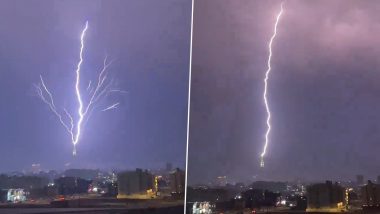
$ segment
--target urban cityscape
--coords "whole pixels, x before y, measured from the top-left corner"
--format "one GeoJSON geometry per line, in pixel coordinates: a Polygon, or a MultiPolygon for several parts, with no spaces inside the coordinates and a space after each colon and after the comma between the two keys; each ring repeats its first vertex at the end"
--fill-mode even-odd
{"type": "Polygon", "coordinates": [[[186,205],[192,214],[205,213],[304,213],[302,212],[313,213],[378,213],[380,208],[380,176],[373,180],[365,180],[364,175],[357,175],[355,179],[342,181],[307,182],[299,180],[290,182],[278,181],[254,181],[250,183],[236,182],[229,182],[227,176],[219,176],[213,181],[203,185],[193,185],[188,188],[186,205]]]}
{"type": "Polygon", "coordinates": [[[0,213],[19,213],[32,208],[37,213],[44,212],[48,213],[62,209],[72,208],[69,211],[106,212],[141,212],[148,210],[153,213],[164,213],[168,212],[179,213],[183,212],[183,206],[185,183],[185,173],[183,169],[173,167],[171,163],[167,163],[162,169],[150,170],[146,169],[124,170],[119,171],[113,170],[109,171],[90,169],[68,169],[63,171],[49,170],[43,170],[41,164],[32,164],[30,170],[22,172],[12,172],[0,175],[0,213]]]}
{"type": "Polygon", "coordinates": [[[317,0],[86,0],[0,0],[0,214],[221,214],[308,213],[312,214],[365,213],[380,214],[380,39],[380,0],[317,0]]]}

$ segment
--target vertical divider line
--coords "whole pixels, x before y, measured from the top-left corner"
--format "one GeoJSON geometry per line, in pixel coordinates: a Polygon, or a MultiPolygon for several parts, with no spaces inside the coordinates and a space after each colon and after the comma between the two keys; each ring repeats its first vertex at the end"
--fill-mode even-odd
{"type": "Polygon", "coordinates": [[[188,171],[188,161],[189,141],[189,136],[190,116],[190,112],[191,84],[192,64],[192,52],[193,32],[193,26],[194,6],[194,0],[192,0],[191,7],[191,22],[190,37],[189,66],[189,70],[188,89],[188,100],[187,119],[187,133],[186,152],[186,158],[185,177],[184,197],[184,214],[186,214],[187,195],[187,191],[188,171]]]}

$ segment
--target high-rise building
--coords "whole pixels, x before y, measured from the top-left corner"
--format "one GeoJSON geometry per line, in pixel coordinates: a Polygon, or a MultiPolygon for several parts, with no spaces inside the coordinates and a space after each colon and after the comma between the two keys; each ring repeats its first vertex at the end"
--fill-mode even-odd
{"type": "Polygon", "coordinates": [[[118,198],[128,197],[132,195],[146,195],[148,190],[152,191],[154,186],[154,176],[146,170],[145,171],[141,169],[137,169],[134,171],[129,171],[123,172],[118,174],[118,198]]]}
{"type": "Polygon", "coordinates": [[[380,205],[380,186],[379,184],[375,184],[368,180],[368,184],[364,185],[361,189],[363,204],[369,206],[380,205]]]}
{"type": "Polygon", "coordinates": [[[364,176],[362,175],[357,175],[356,178],[357,185],[363,185],[364,183],[364,176]]]}
{"type": "Polygon", "coordinates": [[[55,188],[57,188],[57,190],[58,194],[63,195],[67,195],[78,194],[87,193],[91,181],[80,178],[74,177],[61,177],[54,180],[55,188]]]}
{"type": "Polygon", "coordinates": [[[166,171],[168,172],[172,171],[172,170],[173,167],[171,163],[166,163],[166,171]]]}
{"type": "Polygon", "coordinates": [[[31,167],[31,170],[33,174],[38,174],[41,170],[41,165],[38,163],[33,163],[31,167]]]}
{"type": "Polygon", "coordinates": [[[175,170],[170,173],[170,185],[172,193],[184,193],[185,187],[185,172],[182,170],[178,168],[175,169],[175,170]]]}
{"type": "Polygon", "coordinates": [[[345,189],[336,183],[334,185],[331,181],[327,181],[324,183],[320,183],[311,185],[307,187],[307,192],[308,206],[306,206],[310,209],[336,208],[339,206],[343,206],[345,203],[345,189]]]}
{"type": "Polygon", "coordinates": [[[227,184],[227,177],[225,176],[218,176],[216,179],[216,185],[219,186],[226,186],[227,184]]]}

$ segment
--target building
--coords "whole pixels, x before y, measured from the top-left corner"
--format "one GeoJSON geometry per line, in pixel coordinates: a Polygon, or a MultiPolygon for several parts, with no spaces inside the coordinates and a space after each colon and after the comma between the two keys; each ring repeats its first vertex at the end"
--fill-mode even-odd
{"type": "Polygon", "coordinates": [[[26,197],[27,193],[22,189],[9,189],[7,193],[7,201],[15,203],[26,201],[26,197]]]}
{"type": "Polygon", "coordinates": [[[175,169],[175,170],[170,173],[170,184],[171,192],[174,193],[180,193],[180,194],[184,193],[185,187],[185,172],[182,170],[178,168],[175,169]]]}
{"type": "Polygon", "coordinates": [[[273,192],[282,192],[291,191],[296,188],[294,188],[288,185],[284,182],[263,181],[262,181],[255,181],[249,186],[253,189],[257,189],[266,190],[273,192]]]}
{"type": "Polygon", "coordinates": [[[357,175],[356,178],[357,185],[363,185],[364,183],[364,176],[362,175],[357,175]]]}
{"type": "Polygon", "coordinates": [[[194,187],[188,187],[187,190],[187,202],[205,201],[214,202],[212,203],[219,202],[229,202],[231,198],[235,195],[235,192],[231,192],[224,188],[214,188],[202,187],[198,187],[192,188],[194,187]]]}
{"type": "Polygon", "coordinates": [[[208,202],[195,202],[192,207],[192,214],[212,214],[212,205],[208,202]]]}
{"type": "Polygon", "coordinates": [[[99,170],[89,169],[68,169],[63,172],[64,176],[69,177],[75,177],[84,179],[88,180],[92,180],[96,179],[101,172],[99,170]]]}
{"type": "Polygon", "coordinates": [[[368,180],[368,184],[367,184],[362,187],[361,188],[361,192],[363,204],[367,206],[373,206],[380,205],[380,184],[375,184],[368,180]]]}
{"type": "Polygon", "coordinates": [[[33,189],[40,189],[45,187],[49,182],[50,181],[46,178],[35,176],[14,176],[0,175],[0,189],[24,189],[27,191],[29,191],[33,189]]]}
{"type": "Polygon", "coordinates": [[[308,209],[315,209],[334,208],[338,208],[338,209],[343,207],[345,203],[345,189],[339,185],[338,184],[338,183],[333,184],[332,181],[327,181],[324,183],[320,183],[311,185],[307,187],[307,192],[308,206],[307,204],[308,209]]]}
{"type": "Polygon", "coordinates": [[[153,192],[154,184],[154,176],[146,170],[144,171],[141,169],[137,169],[134,171],[126,171],[118,174],[118,198],[131,198],[150,197],[153,192]]]}
{"type": "Polygon", "coordinates": [[[7,196],[8,190],[4,189],[0,189],[0,203],[8,202],[7,201],[7,196]]]}
{"type": "MultiPolygon", "coordinates": [[[[54,186],[57,190],[56,191],[59,195],[68,195],[86,193],[88,192],[89,185],[91,184],[91,181],[80,178],[74,177],[60,177],[60,178],[54,180],[54,186]]],[[[54,192],[53,189],[49,191],[54,192]]]]}
{"type": "Polygon", "coordinates": [[[227,177],[225,176],[218,176],[216,179],[216,185],[221,187],[222,186],[226,186],[227,184],[227,177]]]}
{"type": "Polygon", "coordinates": [[[173,167],[174,166],[170,163],[166,163],[166,171],[168,172],[172,171],[173,167]]]}
{"type": "Polygon", "coordinates": [[[241,193],[241,196],[236,197],[236,199],[240,199],[240,198],[245,201],[245,206],[251,208],[256,208],[264,206],[267,207],[274,207],[276,204],[277,200],[280,196],[280,194],[279,193],[275,193],[267,190],[259,189],[253,189],[249,188],[251,189],[245,191],[241,193]]]}
{"type": "Polygon", "coordinates": [[[31,167],[31,172],[34,174],[38,174],[41,170],[41,165],[38,163],[33,163],[31,167]]]}

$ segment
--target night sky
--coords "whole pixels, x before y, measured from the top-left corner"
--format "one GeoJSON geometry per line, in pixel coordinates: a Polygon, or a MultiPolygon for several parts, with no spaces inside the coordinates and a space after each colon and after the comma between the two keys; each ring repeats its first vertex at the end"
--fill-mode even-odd
{"type": "MultiPolygon", "coordinates": [[[[185,161],[189,57],[191,4],[191,0],[164,0],[158,1],[140,0],[118,1],[114,0],[100,1],[25,1],[3,0],[0,4],[0,132],[1,139],[0,158],[0,172],[23,170],[29,170],[33,163],[40,163],[42,169],[61,169],[75,167],[110,169],[110,168],[131,169],[136,167],[149,168],[163,168],[166,162],[171,162],[175,166],[185,167],[185,161]],[[104,56],[108,54],[109,58],[115,60],[110,69],[110,75],[114,78],[116,87],[129,92],[108,98],[103,102],[117,100],[121,103],[118,109],[105,112],[95,112],[85,128],[80,141],[77,145],[78,155],[73,159],[72,152],[72,145],[68,134],[47,107],[36,95],[33,84],[38,83],[40,74],[44,76],[45,81],[54,95],[57,106],[64,106],[73,111],[78,106],[74,92],[75,70],[79,55],[79,37],[86,20],[89,21],[83,67],[83,78],[94,78],[101,68],[104,56]]],[[[89,79],[81,83],[81,88],[85,89],[89,79]]]]}
{"type": "Polygon", "coordinates": [[[278,34],[273,47],[272,69],[269,82],[269,103],[272,114],[272,129],[264,169],[259,168],[259,157],[264,144],[266,114],[263,99],[264,78],[268,53],[267,45],[273,30],[275,18],[280,8],[281,1],[223,0],[211,0],[207,1],[195,1],[194,16],[193,57],[189,155],[189,184],[206,183],[221,175],[227,175],[228,181],[271,180],[284,180],[304,179],[312,181],[327,179],[355,179],[355,174],[363,174],[366,179],[373,179],[379,174],[380,152],[380,49],[380,1],[349,1],[345,0],[333,1],[286,1],[284,5],[284,13],[278,27],[278,34]]]}

